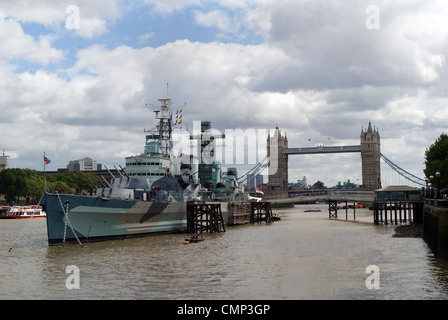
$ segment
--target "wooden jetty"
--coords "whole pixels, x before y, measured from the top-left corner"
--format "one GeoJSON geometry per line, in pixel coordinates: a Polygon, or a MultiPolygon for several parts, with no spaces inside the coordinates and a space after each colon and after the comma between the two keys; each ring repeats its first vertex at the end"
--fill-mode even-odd
{"type": "Polygon", "coordinates": [[[253,223],[258,222],[256,223],[264,222],[269,223],[274,222],[274,218],[273,216],[270,202],[252,202],[251,205],[251,222],[253,223]]]}
{"type": "MultiPolygon", "coordinates": [[[[329,208],[329,219],[337,219],[338,217],[338,200],[328,200],[329,208]]],[[[348,202],[346,199],[345,201],[341,201],[345,203],[345,206],[346,220],[348,220],[348,211],[349,207],[348,202]]],[[[353,205],[353,219],[356,220],[356,209],[357,207],[354,203],[353,205]]]]}
{"type": "Polygon", "coordinates": [[[423,223],[423,217],[424,205],[422,201],[376,201],[373,203],[374,219],[374,224],[403,223],[411,222],[412,223],[423,223]]]}
{"type": "Polygon", "coordinates": [[[204,232],[211,233],[216,233],[225,232],[225,228],[221,208],[221,203],[217,202],[213,202],[197,203],[192,202],[187,204],[187,233],[198,233],[200,234],[204,232]]]}
{"type": "Polygon", "coordinates": [[[228,203],[228,225],[238,225],[252,223],[257,223],[264,222],[269,223],[274,222],[274,215],[273,215],[270,202],[243,202],[239,203],[228,203]]]}
{"type": "Polygon", "coordinates": [[[328,200],[329,208],[329,219],[333,219],[332,218],[336,219],[337,217],[337,207],[338,201],[336,200],[328,200]]]}

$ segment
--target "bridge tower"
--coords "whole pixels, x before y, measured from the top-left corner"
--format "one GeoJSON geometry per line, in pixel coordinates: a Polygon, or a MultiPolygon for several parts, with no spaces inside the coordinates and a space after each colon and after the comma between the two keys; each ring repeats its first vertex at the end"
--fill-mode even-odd
{"type": "Polygon", "coordinates": [[[362,178],[362,184],[365,189],[373,190],[381,188],[381,182],[380,159],[380,136],[377,128],[372,128],[371,122],[369,119],[369,124],[367,129],[365,131],[362,127],[360,138],[361,144],[362,178]]]}
{"type": "Polygon", "coordinates": [[[267,155],[269,164],[268,171],[267,195],[287,195],[288,191],[288,155],[282,153],[283,149],[288,149],[288,140],[285,133],[283,137],[277,124],[274,134],[271,138],[268,132],[267,143],[267,155]]]}

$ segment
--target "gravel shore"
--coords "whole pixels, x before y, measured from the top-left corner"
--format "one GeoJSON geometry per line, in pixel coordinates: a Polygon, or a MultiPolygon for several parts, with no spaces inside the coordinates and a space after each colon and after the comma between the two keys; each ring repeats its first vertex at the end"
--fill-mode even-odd
{"type": "Polygon", "coordinates": [[[392,237],[423,237],[423,224],[419,223],[411,223],[413,224],[400,225],[394,228],[395,233],[392,237]]]}

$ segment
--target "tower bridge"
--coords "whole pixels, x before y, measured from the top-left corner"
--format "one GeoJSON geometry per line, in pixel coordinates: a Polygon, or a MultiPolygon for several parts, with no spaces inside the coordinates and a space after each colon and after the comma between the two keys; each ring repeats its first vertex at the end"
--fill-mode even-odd
{"type": "Polygon", "coordinates": [[[362,185],[364,190],[375,190],[381,188],[380,149],[380,136],[377,128],[373,128],[370,121],[366,130],[362,129],[360,136],[360,145],[342,146],[325,146],[321,145],[316,147],[288,148],[287,134],[283,135],[277,125],[273,136],[268,135],[267,140],[267,156],[269,160],[268,173],[269,174],[267,186],[267,192],[287,195],[288,189],[288,166],[289,156],[293,155],[316,154],[343,153],[361,153],[362,175],[362,185]]]}
{"type": "Polygon", "coordinates": [[[273,135],[269,131],[267,138],[267,156],[247,173],[238,179],[238,182],[242,182],[250,175],[254,176],[259,173],[267,167],[268,169],[268,182],[264,190],[265,197],[272,198],[280,197],[287,198],[289,186],[288,179],[288,167],[289,157],[295,155],[300,155],[342,153],[360,153],[361,157],[362,181],[362,185],[361,190],[372,192],[369,197],[373,195],[373,191],[382,188],[380,159],[399,175],[412,183],[421,186],[425,186],[425,180],[408,172],[387,158],[381,151],[380,137],[378,129],[372,126],[370,120],[367,129],[362,128],[360,136],[360,145],[336,146],[327,146],[321,145],[313,147],[289,148],[286,134],[283,135],[277,125],[273,135]]]}

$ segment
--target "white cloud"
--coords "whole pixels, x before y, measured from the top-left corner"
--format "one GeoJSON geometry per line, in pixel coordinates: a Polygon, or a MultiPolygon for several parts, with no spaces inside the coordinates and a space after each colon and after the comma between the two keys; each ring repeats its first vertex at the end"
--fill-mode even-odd
{"type": "Polygon", "coordinates": [[[202,1],[200,0],[144,0],[144,2],[150,5],[154,6],[154,8],[156,12],[165,13],[171,13],[175,11],[179,11],[187,7],[195,5],[200,5],[202,1]]]}
{"type": "Polygon", "coordinates": [[[233,28],[230,19],[226,16],[224,12],[219,10],[212,10],[214,11],[203,13],[205,12],[195,11],[195,19],[198,24],[202,26],[209,27],[215,27],[223,31],[227,31],[230,29],[228,28],[233,28]]]}
{"type": "Polygon", "coordinates": [[[0,41],[2,45],[0,48],[0,57],[5,60],[9,61],[19,59],[23,59],[42,64],[46,64],[59,61],[63,58],[63,54],[61,50],[58,50],[52,47],[52,36],[42,36],[36,40],[31,36],[26,34],[19,23],[12,19],[0,17],[0,41]]]}
{"type": "Polygon", "coordinates": [[[0,0],[1,12],[6,17],[12,17],[13,19],[22,23],[37,23],[61,32],[62,29],[67,27],[66,21],[70,20],[69,25],[70,26],[73,20],[79,18],[79,27],[74,28],[70,27],[68,31],[72,31],[78,36],[90,38],[103,34],[108,30],[108,24],[113,22],[122,15],[122,10],[119,6],[119,2],[114,0],[99,0],[95,1],[81,0],[74,2],[70,0],[55,1],[51,0],[28,1],[24,0],[10,1],[4,0],[0,0]]]}
{"type": "Polygon", "coordinates": [[[149,40],[150,39],[154,36],[154,33],[153,32],[150,32],[143,34],[138,37],[138,43],[141,44],[147,44],[147,43],[149,40]]]}
{"type": "MultiPolygon", "coordinates": [[[[58,64],[64,57],[64,47],[56,47],[56,39],[71,37],[72,33],[61,30],[66,18],[65,9],[69,2],[41,1],[32,8],[25,7],[27,2],[2,1],[3,16],[0,20],[0,38],[5,45],[0,48],[0,101],[2,142],[6,152],[14,156],[11,161],[14,166],[34,166],[25,160],[37,155],[39,161],[44,150],[52,157],[52,165],[63,167],[68,161],[86,156],[93,157],[101,163],[122,164],[124,155],[142,152],[144,140],[143,131],[155,125],[151,110],[144,107],[164,95],[166,82],[170,84],[170,96],[176,106],[187,104],[184,110],[184,124],[191,126],[193,121],[208,120],[218,129],[255,128],[273,129],[277,122],[283,132],[287,132],[291,148],[304,146],[311,137],[313,144],[358,144],[361,126],[367,126],[369,118],[380,130],[383,151],[410,172],[421,173],[423,152],[445,129],[448,119],[446,54],[448,50],[446,8],[443,1],[346,1],[342,2],[314,1],[155,1],[144,1],[153,14],[164,14],[168,20],[171,13],[184,11],[191,19],[192,29],[215,27],[222,32],[216,36],[254,32],[262,36],[265,42],[255,45],[214,42],[204,43],[183,39],[152,47],[136,49],[126,45],[111,47],[96,41],[96,36],[110,32],[112,24],[120,22],[122,2],[109,0],[97,2],[80,2],[80,29],[72,31],[87,39],[75,54],[75,63],[63,71],[58,64]],[[365,29],[365,7],[370,4],[379,5],[381,17],[381,30],[365,29]],[[40,37],[26,34],[24,24],[36,22],[46,26],[40,37]],[[16,60],[24,60],[43,65],[28,71],[16,60]]],[[[338,167],[318,168],[332,161],[327,158],[293,158],[290,163],[290,181],[301,179],[304,175],[324,180],[327,174],[329,185],[359,176],[359,158],[350,156],[338,159],[338,167]]],[[[147,27],[133,34],[140,46],[153,37],[150,20],[147,27]]]]}

